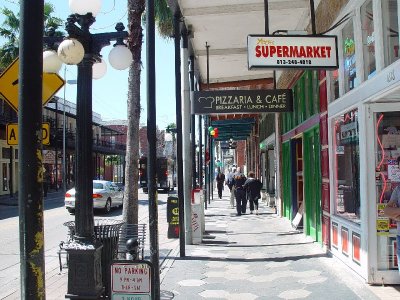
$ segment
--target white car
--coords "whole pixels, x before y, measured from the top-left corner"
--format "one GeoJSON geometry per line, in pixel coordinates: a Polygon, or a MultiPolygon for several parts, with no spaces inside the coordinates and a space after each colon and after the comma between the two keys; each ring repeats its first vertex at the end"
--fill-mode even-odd
{"type": "MultiPolygon", "coordinates": [[[[122,206],[123,202],[123,190],[116,183],[108,181],[102,180],[93,180],[93,209],[103,209],[105,213],[109,213],[112,207],[117,207],[122,206]]],[[[70,213],[74,213],[75,209],[75,195],[76,191],[74,187],[66,192],[65,197],[65,207],[70,213]]]]}

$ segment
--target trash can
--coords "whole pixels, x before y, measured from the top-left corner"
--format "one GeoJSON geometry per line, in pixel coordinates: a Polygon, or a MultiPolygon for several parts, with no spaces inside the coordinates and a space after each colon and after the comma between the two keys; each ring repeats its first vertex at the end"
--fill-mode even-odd
{"type": "Polygon", "coordinates": [[[179,238],[179,204],[178,197],[176,196],[168,196],[167,201],[167,212],[168,232],[167,237],[170,239],[175,238],[179,238]]]}
{"type": "MultiPolygon", "coordinates": [[[[103,285],[105,288],[105,294],[109,295],[110,290],[108,276],[108,271],[111,261],[117,258],[118,248],[118,241],[120,228],[125,222],[121,220],[105,219],[98,219],[94,221],[94,231],[96,240],[100,241],[103,245],[101,256],[101,261],[102,275],[103,285]]],[[[75,221],[64,222],[64,226],[67,226],[69,230],[69,234],[74,237],[75,233],[75,221]]]]}

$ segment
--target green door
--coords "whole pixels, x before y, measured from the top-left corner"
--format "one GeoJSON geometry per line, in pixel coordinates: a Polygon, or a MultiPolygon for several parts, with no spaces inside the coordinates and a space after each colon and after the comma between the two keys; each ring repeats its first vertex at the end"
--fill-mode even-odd
{"type": "Polygon", "coordinates": [[[304,182],[304,194],[305,214],[303,222],[304,224],[304,232],[315,240],[320,242],[322,241],[321,218],[321,181],[320,158],[320,151],[319,126],[317,126],[303,133],[303,142],[304,182]]]}
{"type": "Polygon", "coordinates": [[[289,141],[282,144],[282,184],[282,194],[283,212],[283,216],[291,220],[291,213],[292,191],[291,186],[292,182],[291,177],[291,150],[290,141],[289,141]]]}

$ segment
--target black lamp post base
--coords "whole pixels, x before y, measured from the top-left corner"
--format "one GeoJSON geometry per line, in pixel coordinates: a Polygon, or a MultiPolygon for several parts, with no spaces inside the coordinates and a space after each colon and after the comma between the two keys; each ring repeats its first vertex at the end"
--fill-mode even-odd
{"type": "Polygon", "coordinates": [[[99,299],[104,292],[104,289],[102,281],[101,254],[102,244],[98,242],[94,244],[86,244],[77,242],[73,242],[68,245],[66,250],[68,254],[68,262],[69,266],[68,279],[68,291],[64,298],[75,299],[99,299]]]}

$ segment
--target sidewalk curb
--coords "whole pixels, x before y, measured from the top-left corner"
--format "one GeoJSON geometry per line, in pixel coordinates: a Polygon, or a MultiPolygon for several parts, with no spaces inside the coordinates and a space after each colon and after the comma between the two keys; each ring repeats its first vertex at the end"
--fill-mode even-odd
{"type": "MultiPolygon", "coordinates": [[[[0,196],[0,206],[18,207],[18,196],[12,198],[6,195],[2,196],[0,196]]],[[[64,197],[64,193],[63,192],[55,191],[54,192],[50,192],[48,193],[48,197],[43,197],[44,202],[45,201],[49,201],[62,198],[64,197]]]]}
{"type": "Polygon", "coordinates": [[[167,257],[164,260],[161,264],[160,276],[160,284],[162,283],[166,276],[170,268],[171,268],[175,261],[176,256],[179,254],[180,249],[180,245],[179,244],[172,250],[171,250],[167,257]]]}

